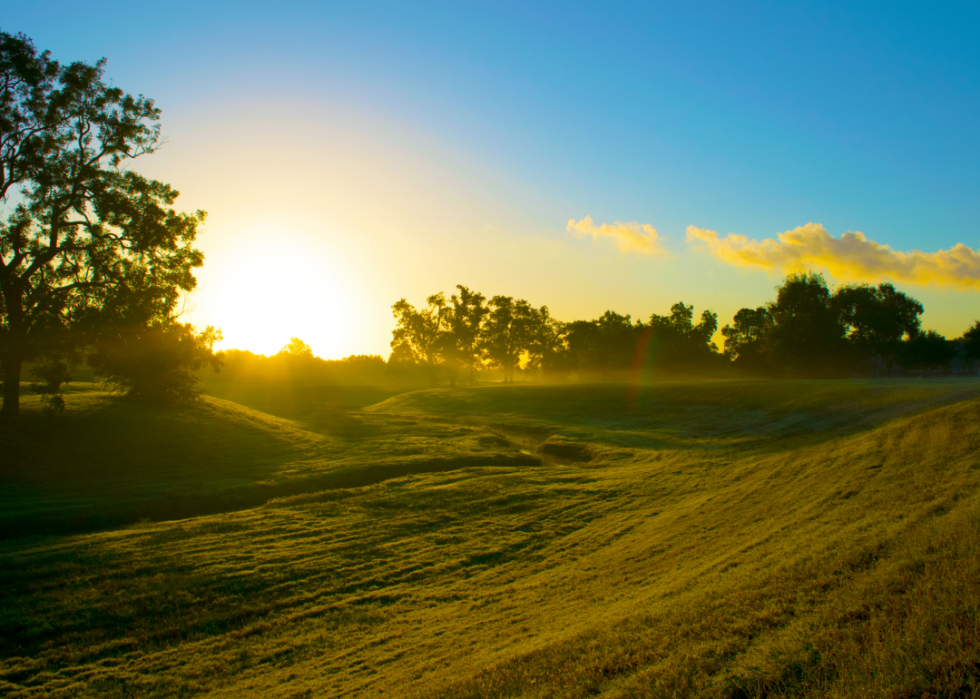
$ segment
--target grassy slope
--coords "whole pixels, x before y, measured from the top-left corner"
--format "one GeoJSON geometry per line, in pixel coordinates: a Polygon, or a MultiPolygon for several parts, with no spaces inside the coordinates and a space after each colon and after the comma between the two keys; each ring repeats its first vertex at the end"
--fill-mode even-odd
{"type": "MultiPolygon", "coordinates": [[[[417,430],[411,421],[367,421],[351,412],[351,405],[377,394],[375,390],[308,394],[297,402],[290,391],[279,397],[275,416],[220,398],[208,397],[193,406],[164,411],[113,398],[93,385],[75,385],[67,398],[70,412],[59,419],[41,414],[37,395],[24,397],[24,416],[15,425],[0,424],[4,458],[0,463],[0,540],[37,533],[73,533],[140,521],[183,518],[259,505],[274,497],[329,487],[363,485],[406,473],[441,470],[465,463],[537,463],[508,445],[484,444],[479,430],[431,425],[417,430]]],[[[266,393],[253,391],[244,397],[261,399],[266,393]]]]}
{"type": "MultiPolygon", "coordinates": [[[[359,427],[330,435],[330,419],[287,424],[317,449],[342,451],[347,469],[372,468],[380,460],[427,460],[441,453],[446,468],[467,460],[504,463],[402,477],[362,488],[334,489],[274,501],[255,509],[71,537],[35,537],[0,543],[0,693],[122,696],[237,695],[247,691],[274,696],[708,696],[975,696],[980,665],[980,462],[980,386],[974,383],[677,383],[633,393],[618,386],[492,388],[408,393],[341,418],[359,427]],[[543,454],[543,466],[506,465],[517,447],[543,454]]],[[[214,401],[201,410],[243,410],[214,401]]],[[[227,415],[204,413],[203,424],[227,415]]]]}

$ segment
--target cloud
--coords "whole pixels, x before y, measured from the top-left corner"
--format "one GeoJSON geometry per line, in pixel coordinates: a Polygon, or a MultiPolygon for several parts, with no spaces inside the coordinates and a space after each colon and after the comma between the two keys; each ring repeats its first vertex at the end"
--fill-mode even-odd
{"type": "Polygon", "coordinates": [[[594,225],[591,216],[587,216],[577,223],[573,218],[568,221],[567,230],[577,237],[582,238],[590,236],[595,240],[604,237],[613,238],[622,252],[639,252],[648,254],[669,256],[660,244],[657,231],[649,224],[641,224],[637,222],[594,225]]]}
{"type": "Polygon", "coordinates": [[[800,272],[820,267],[842,282],[873,282],[885,279],[917,285],[933,285],[980,291],[980,253],[961,243],[949,249],[930,253],[920,251],[902,252],[870,240],[860,232],[846,233],[835,239],[819,224],[808,224],[777,235],[777,239],[752,240],[742,235],[730,234],[723,237],[714,231],[688,226],[686,238],[688,243],[700,243],[721,260],[735,266],[760,268],[769,271],[780,270],[784,273],[800,272]]]}

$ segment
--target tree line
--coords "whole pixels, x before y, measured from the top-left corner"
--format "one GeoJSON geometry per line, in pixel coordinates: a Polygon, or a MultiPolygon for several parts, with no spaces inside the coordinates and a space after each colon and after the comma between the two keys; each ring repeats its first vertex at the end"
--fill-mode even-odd
{"type": "Polygon", "coordinates": [[[865,374],[877,376],[897,366],[910,370],[943,370],[959,352],[967,362],[980,361],[980,323],[976,323],[954,343],[933,330],[921,331],[922,303],[886,283],[845,285],[832,292],[820,273],[789,274],[777,288],[775,300],[757,308],[742,308],[722,330],[723,352],[712,341],[718,327],[717,314],[705,309],[695,323],[694,307],[678,301],[667,315],[652,314],[646,321],[609,310],[597,319],[562,322],[551,316],[547,306],[535,307],[525,300],[504,296],[487,297],[460,284],[448,298],[445,293],[432,294],[419,309],[402,298],[392,306],[395,321],[389,363],[415,366],[425,373],[433,386],[443,377],[453,387],[462,375],[472,386],[477,372],[486,368],[499,370],[505,383],[512,382],[518,369],[548,378],[566,378],[573,375],[585,380],[600,380],[648,372],[694,375],[741,375],[781,378],[829,378],[865,374]]]}
{"type": "Polygon", "coordinates": [[[652,315],[647,322],[609,311],[594,321],[563,322],[553,318],[547,306],[535,307],[523,299],[499,295],[489,298],[460,284],[449,298],[443,292],[429,296],[419,309],[401,298],[392,308],[396,320],[389,363],[417,365],[427,372],[433,385],[444,375],[452,387],[462,375],[472,386],[477,371],[487,368],[499,370],[505,383],[513,382],[518,368],[556,379],[574,374],[584,378],[610,378],[637,367],[637,349],[643,346],[657,368],[685,371],[704,371],[723,362],[710,339],[717,329],[717,315],[705,310],[695,325],[693,307],[677,302],[668,316],[652,315]]]}
{"type": "Polygon", "coordinates": [[[951,362],[959,353],[965,362],[980,361],[980,323],[975,322],[958,340],[949,341],[935,330],[921,330],[922,304],[888,283],[845,285],[831,292],[822,275],[809,272],[789,275],[777,289],[776,300],[756,308],[744,308],[737,312],[731,324],[723,327],[724,353],[736,368],[747,374],[780,377],[844,377],[860,371],[877,377],[895,368],[917,371],[947,371],[951,362]]]}

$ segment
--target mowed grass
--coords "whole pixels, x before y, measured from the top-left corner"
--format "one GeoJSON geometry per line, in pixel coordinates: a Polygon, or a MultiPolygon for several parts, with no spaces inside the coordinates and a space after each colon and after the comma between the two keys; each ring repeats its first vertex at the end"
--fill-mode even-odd
{"type": "Polygon", "coordinates": [[[163,410],[118,399],[92,384],[73,385],[67,397],[68,413],[62,417],[43,415],[37,395],[22,398],[23,417],[14,423],[0,424],[3,458],[0,462],[0,540],[35,533],[64,533],[98,529],[145,520],[177,519],[259,505],[273,498],[322,488],[371,483],[407,473],[445,469],[468,463],[536,463],[505,442],[503,449],[477,429],[400,421],[363,419],[354,408],[376,389],[306,392],[305,400],[295,401],[288,390],[277,412],[284,415],[316,415],[312,424],[261,412],[221,398],[207,396],[192,406],[163,410]],[[318,395],[325,407],[317,412],[309,408],[318,395]]]}
{"type": "MultiPolygon", "coordinates": [[[[338,411],[338,424],[308,408],[287,421],[213,398],[186,413],[157,417],[159,452],[173,433],[189,443],[152,461],[160,472],[189,473],[191,464],[167,466],[169,454],[200,458],[196,487],[207,492],[211,459],[219,481],[230,478],[240,457],[244,474],[308,489],[246,509],[76,535],[20,537],[0,543],[0,693],[9,696],[128,696],[713,697],[973,697],[980,686],[980,383],[910,382],[687,382],[632,389],[626,386],[525,386],[413,392],[338,411]],[[260,467],[262,449],[228,446],[228,461],[211,457],[224,441],[251,434],[259,445],[281,434],[294,430],[260,467]],[[373,471],[362,483],[321,479],[373,471]]],[[[87,424],[92,443],[126,406],[94,397],[92,406],[64,419],[87,424]]],[[[19,496],[39,507],[48,485],[37,475],[33,491],[19,496]]],[[[138,489],[157,486],[134,476],[138,489]]]]}

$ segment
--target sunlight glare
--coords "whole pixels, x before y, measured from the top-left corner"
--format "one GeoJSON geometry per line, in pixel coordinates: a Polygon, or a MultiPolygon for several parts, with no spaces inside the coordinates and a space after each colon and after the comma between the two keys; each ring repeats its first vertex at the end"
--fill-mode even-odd
{"type": "Polygon", "coordinates": [[[352,306],[354,286],[342,263],[328,247],[313,237],[297,231],[264,226],[260,230],[244,231],[234,248],[208,262],[211,274],[202,281],[199,293],[220,321],[223,336],[222,349],[245,349],[259,354],[274,355],[293,337],[299,337],[310,345],[316,355],[328,359],[340,358],[347,344],[342,340],[352,332],[356,314],[352,306]]]}

